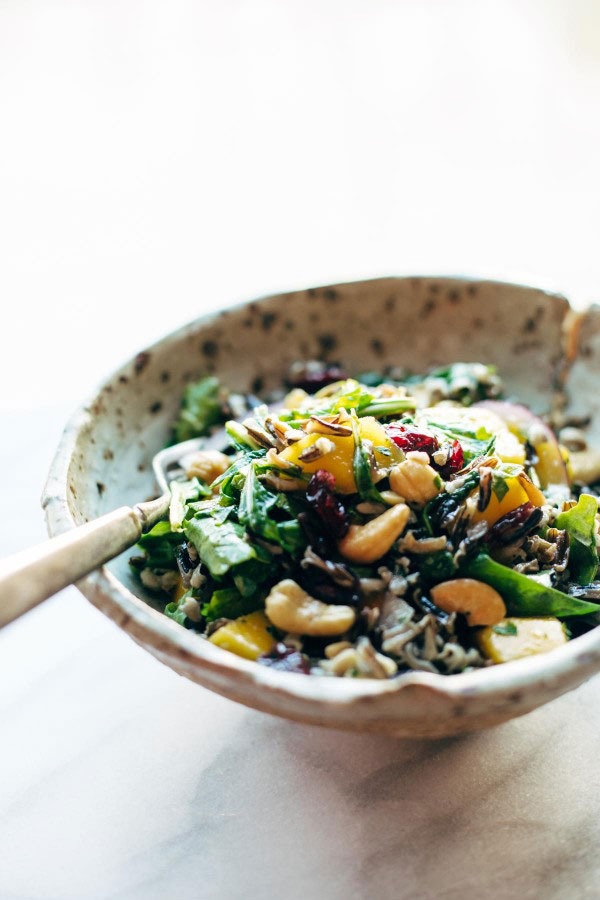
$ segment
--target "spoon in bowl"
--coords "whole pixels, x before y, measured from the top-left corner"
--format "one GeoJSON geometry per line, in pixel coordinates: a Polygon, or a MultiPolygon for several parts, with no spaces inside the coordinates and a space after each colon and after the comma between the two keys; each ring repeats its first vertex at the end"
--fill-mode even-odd
{"type": "Polygon", "coordinates": [[[192,439],[161,450],[154,457],[152,462],[153,470],[161,495],[156,499],[129,506],[124,506],[35,546],[19,552],[0,561],[0,629],[60,590],[77,581],[132,546],[168,513],[171,498],[169,484],[176,476],[180,461],[193,452],[209,449],[223,449],[227,444],[225,430],[221,429],[209,437],[192,439]]]}

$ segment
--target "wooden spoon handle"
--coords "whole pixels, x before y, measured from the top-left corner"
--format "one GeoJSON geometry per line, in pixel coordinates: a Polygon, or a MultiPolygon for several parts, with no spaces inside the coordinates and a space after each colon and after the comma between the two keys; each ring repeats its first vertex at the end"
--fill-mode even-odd
{"type": "Polygon", "coordinates": [[[162,497],[157,501],[140,504],[134,507],[123,507],[26,550],[0,561],[0,629],[63,588],[75,582],[131,546],[163,516],[168,507],[168,497],[162,497]]]}

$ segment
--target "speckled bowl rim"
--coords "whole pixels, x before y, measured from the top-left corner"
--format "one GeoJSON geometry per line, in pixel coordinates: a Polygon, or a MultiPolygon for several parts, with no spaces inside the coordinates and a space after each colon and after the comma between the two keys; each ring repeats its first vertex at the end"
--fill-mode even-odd
{"type": "MultiPolygon", "coordinates": [[[[423,672],[409,672],[387,681],[367,679],[337,679],[282,672],[256,664],[217,647],[153,609],[118,580],[105,566],[76,583],[77,588],[140,645],[152,647],[158,657],[170,665],[169,656],[173,650],[180,659],[197,670],[197,681],[226,696],[231,696],[230,683],[234,672],[244,698],[242,703],[273,712],[269,694],[293,697],[313,704],[355,706],[358,716],[363,703],[384,695],[399,695],[416,685],[459,704],[476,696],[492,705],[505,703],[508,696],[518,707],[525,700],[524,712],[529,711],[525,695],[536,687],[553,691],[553,697],[572,689],[600,670],[600,626],[547,654],[465,673],[446,675],[423,672]]],[[[77,526],[69,508],[67,485],[69,463],[80,433],[93,419],[94,396],[80,406],[67,422],[50,468],[42,499],[49,535],[54,536],[77,526]]],[[[144,350],[150,353],[171,343],[175,344],[217,319],[217,311],[196,319],[155,342],[144,350]]],[[[97,395],[112,381],[130,370],[135,355],[100,384],[97,395]]],[[[266,295],[226,307],[233,313],[252,303],[259,303],[275,295],[266,295]]],[[[484,279],[486,283],[510,288],[538,290],[532,286],[484,279]]],[[[482,282],[477,278],[435,276],[438,282],[461,280],[464,284],[482,282]]],[[[398,280],[408,280],[416,276],[400,276],[398,280]]],[[[290,713],[291,718],[304,718],[290,713]]]]}

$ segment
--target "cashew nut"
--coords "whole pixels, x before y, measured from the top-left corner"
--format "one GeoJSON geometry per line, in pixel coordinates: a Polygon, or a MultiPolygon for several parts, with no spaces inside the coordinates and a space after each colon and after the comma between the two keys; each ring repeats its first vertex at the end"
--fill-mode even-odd
{"type": "Polygon", "coordinates": [[[340,653],[345,650],[350,649],[353,645],[348,641],[338,641],[327,645],[324,650],[325,657],[329,660],[333,659],[335,657],[340,653]]]}
{"type": "Polygon", "coordinates": [[[369,564],[381,558],[392,546],[395,541],[403,532],[408,522],[410,511],[406,504],[401,503],[389,508],[384,512],[363,525],[351,525],[347,533],[338,543],[338,549],[341,555],[350,561],[361,564],[369,564]]]}
{"type": "Polygon", "coordinates": [[[274,586],[267,597],[265,603],[266,614],[275,627],[287,632],[304,635],[317,636],[336,636],[342,634],[352,627],[356,619],[355,611],[350,606],[327,604],[312,597],[303,590],[297,583],[290,579],[285,579],[274,586]]]}
{"type": "Polygon", "coordinates": [[[568,426],[561,429],[558,436],[559,444],[563,445],[568,451],[575,452],[587,449],[587,436],[581,429],[568,426]]]}
{"type": "Polygon", "coordinates": [[[588,485],[596,481],[600,478],[600,451],[594,448],[591,448],[570,453],[569,458],[573,480],[588,485]]]}
{"type": "Polygon", "coordinates": [[[408,502],[421,506],[434,498],[442,490],[443,484],[439,475],[429,464],[429,457],[426,452],[416,451],[411,451],[406,454],[406,459],[392,468],[390,472],[389,479],[392,490],[403,497],[408,502]]]}
{"type": "Polygon", "coordinates": [[[441,609],[449,613],[461,613],[465,615],[469,626],[482,626],[498,624],[506,615],[506,607],[500,594],[492,587],[475,579],[464,578],[443,582],[431,588],[430,593],[435,604],[441,609]]]}
{"type": "Polygon", "coordinates": [[[215,479],[226,471],[231,464],[231,458],[217,450],[202,450],[189,455],[182,462],[187,478],[197,477],[207,484],[211,484],[215,479]]]}

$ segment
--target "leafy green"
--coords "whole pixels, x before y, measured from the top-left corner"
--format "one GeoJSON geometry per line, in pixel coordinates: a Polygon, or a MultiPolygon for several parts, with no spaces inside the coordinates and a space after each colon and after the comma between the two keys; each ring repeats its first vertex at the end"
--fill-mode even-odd
{"type": "Polygon", "coordinates": [[[256,557],[256,552],[252,545],[244,540],[244,530],[242,526],[229,520],[221,523],[209,516],[202,518],[194,517],[183,522],[183,529],[186,536],[192,543],[196,549],[200,558],[214,578],[220,578],[233,568],[256,557]]]}
{"type": "Polygon", "coordinates": [[[382,499],[380,492],[373,483],[372,475],[370,454],[365,446],[360,433],[360,428],[357,416],[353,414],[352,419],[352,425],[354,438],[353,471],[358,493],[363,500],[370,500],[381,503],[382,499]]]}
{"type": "Polygon", "coordinates": [[[236,588],[243,597],[248,597],[255,593],[260,586],[272,576],[272,556],[265,550],[255,544],[256,558],[243,563],[231,571],[233,583],[236,588]]]}
{"type": "Polygon", "coordinates": [[[241,483],[235,483],[236,476],[241,475],[245,477],[244,473],[246,468],[255,460],[265,457],[267,451],[264,449],[246,449],[238,455],[227,470],[213,482],[213,487],[220,486],[221,493],[228,497],[236,500],[244,480],[240,479],[241,483]]]}
{"type": "Polygon", "coordinates": [[[171,618],[179,624],[185,626],[191,621],[182,608],[190,597],[193,597],[193,593],[190,589],[182,595],[179,600],[168,603],[165,607],[164,611],[167,616],[171,618]]]}
{"type": "Polygon", "coordinates": [[[233,501],[226,497],[217,494],[208,499],[196,501],[191,501],[187,506],[186,518],[202,518],[211,516],[220,523],[222,523],[235,513],[235,506],[233,501]]]}
{"type": "Polygon", "coordinates": [[[448,516],[458,509],[459,505],[479,486],[480,476],[476,469],[466,475],[462,484],[450,493],[445,491],[427,503],[423,510],[422,517],[424,525],[430,535],[439,534],[440,523],[448,516]]]}
{"type": "Polygon", "coordinates": [[[169,521],[160,521],[146,534],[141,537],[137,545],[145,555],[145,565],[152,569],[168,570],[177,568],[174,550],[183,543],[182,535],[171,531],[169,521]]]}
{"type": "Polygon", "coordinates": [[[364,386],[350,379],[343,386],[348,389],[333,396],[329,405],[326,409],[328,414],[334,414],[342,409],[350,410],[354,409],[357,413],[363,410],[373,402],[374,397],[370,391],[366,390],[364,386]]]}
{"type": "Polygon", "coordinates": [[[209,602],[202,607],[202,614],[209,623],[220,618],[234,619],[252,612],[263,607],[263,599],[255,594],[243,597],[236,588],[222,588],[213,592],[209,602]]]}
{"type": "Polygon", "coordinates": [[[583,615],[600,611],[600,605],[576,599],[556,589],[545,585],[524,574],[515,571],[493,560],[485,552],[464,561],[460,567],[461,575],[481,581],[495,588],[503,597],[509,615],[522,616],[554,616],[559,618],[583,615]]]}
{"type": "Polygon", "coordinates": [[[454,562],[452,553],[446,550],[423,555],[420,559],[419,564],[419,571],[423,585],[427,587],[434,585],[440,582],[454,577],[456,570],[456,566],[454,562]]]}
{"type": "Polygon", "coordinates": [[[581,494],[576,506],[558,515],[555,522],[555,528],[568,531],[570,542],[569,568],[572,578],[580,585],[588,584],[595,579],[599,563],[596,545],[596,515],[598,511],[598,500],[589,494],[581,494]]]}
{"type": "Polygon", "coordinates": [[[179,602],[171,602],[166,605],[164,609],[165,614],[179,624],[185,626],[188,618],[181,608],[179,602]]]}
{"type": "Polygon", "coordinates": [[[354,410],[359,417],[368,416],[386,417],[399,414],[406,411],[415,409],[415,401],[412,397],[404,396],[377,398],[366,386],[353,379],[348,379],[339,384],[338,390],[332,395],[320,398],[316,397],[315,405],[308,411],[304,409],[286,411],[279,414],[282,420],[305,419],[309,415],[325,416],[337,414],[342,408],[348,411],[354,410]]]}
{"type": "Polygon", "coordinates": [[[246,476],[245,483],[241,493],[238,514],[240,523],[248,528],[255,534],[267,541],[275,543],[288,552],[293,554],[304,547],[306,542],[298,520],[292,519],[277,521],[271,517],[271,513],[278,508],[278,494],[271,491],[262,484],[257,476],[255,466],[251,465],[246,476]]]}
{"type": "Polygon", "coordinates": [[[509,487],[504,477],[493,472],[492,477],[492,491],[500,503],[509,490],[509,487]]]}
{"type": "Polygon", "coordinates": [[[495,436],[490,434],[486,428],[482,426],[474,430],[465,427],[460,421],[454,422],[439,422],[432,419],[427,419],[427,429],[442,441],[447,440],[459,440],[464,453],[465,463],[469,463],[475,458],[490,454],[495,444],[495,436]]]}
{"type": "Polygon", "coordinates": [[[254,451],[260,449],[260,445],[250,434],[244,426],[234,420],[226,421],[225,430],[228,436],[230,444],[237,450],[245,451],[249,450],[254,451]]]}
{"type": "Polygon", "coordinates": [[[408,410],[414,410],[416,404],[413,398],[406,396],[396,396],[398,397],[379,398],[375,398],[361,409],[360,416],[374,416],[378,418],[384,418],[397,415],[408,410]]]}
{"type": "Polygon", "coordinates": [[[192,478],[191,480],[182,482],[178,481],[173,481],[169,484],[171,495],[171,500],[169,510],[169,519],[172,532],[179,532],[183,531],[182,524],[187,512],[187,504],[198,499],[200,497],[207,497],[211,495],[211,489],[197,478],[192,478]]]}
{"type": "Polygon", "coordinates": [[[492,471],[492,491],[500,503],[509,490],[509,486],[506,481],[510,478],[514,478],[523,472],[523,466],[517,464],[505,463],[499,463],[492,471]]]}
{"type": "Polygon", "coordinates": [[[212,426],[222,423],[224,419],[220,399],[220,386],[217,378],[209,376],[186,387],[182,399],[182,404],[179,415],[174,427],[173,440],[176,443],[207,434],[212,426]]]}
{"type": "Polygon", "coordinates": [[[470,363],[459,362],[433,370],[425,378],[436,378],[444,380],[447,384],[449,397],[460,401],[465,405],[469,405],[478,400],[482,400],[489,396],[491,377],[496,375],[496,368],[490,365],[486,366],[480,363],[470,363]]]}
{"type": "Polygon", "coordinates": [[[492,631],[499,635],[508,636],[516,636],[518,632],[517,625],[512,621],[508,620],[500,623],[492,627],[492,631]]]}

